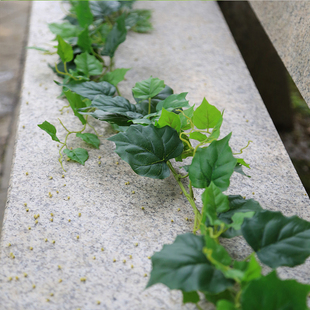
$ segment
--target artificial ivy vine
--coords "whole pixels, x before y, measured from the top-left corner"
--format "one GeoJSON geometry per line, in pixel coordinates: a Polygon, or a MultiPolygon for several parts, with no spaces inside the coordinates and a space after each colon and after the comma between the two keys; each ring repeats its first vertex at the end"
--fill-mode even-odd
{"type": "Polygon", "coordinates": [[[173,244],[163,246],[162,250],[152,256],[152,271],[147,287],[161,283],[172,289],[182,290],[184,303],[195,303],[199,309],[200,296],[215,304],[217,310],[275,310],[286,309],[307,310],[307,297],[310,290],[310,285],[301,284],[294,280],[281,280],[277,275],[276,268],[283,266],[293,267],[304,263],[310,253],[310,223],[296,216],[286,217],[279,212],[265,211],[255,199],[245,199],[239,195],[224,195],[230,184],[230,178],[234,171],[245,175],[241,168],[250,166],[241,158],[235,157],[229,145],[231,133],[219,140],[224,114],[204,98],[197,108],[190,106],[185,93],[177,94],[160,79],[152,77],[137,83],[132,90],[135,101],[134,105],[122,96],[117,86],[129,69],[123,68],[115,69],[113,59],[117,48],[126,38],[126,34],[129,29],[142,32],[151,31],[150,12],[146,10],[133,10],[130,1],[100,2],[73,2],[70,12],[63,24],[50,24],[49,28],[56,35],[57,51],[61,61],[52,68],[56,73],[64,78],[63,83],[58,83],[62,88],[62,95],[66,97],[74,113],[84,126],[80,131],[71,132],[60,122],[67,132],[64,142],[58,139],[55,126],[46,121],[38,126],[49,134],[53,140],[60,143],[59,160],[62,166],[63,154],[83,165],[88,158],[87,150],[80,148],[70,150],[67,146],[67,139],[72,133],[98,149],[100,142],[96,134],[84,133],[90,115],[99,120],[109,122],[118,133],[108,139],[116,144],[115,152],[139,175],[161,180],[172,174],[193,209],[195,216],[193,232],[177,236],[173,244]],[[233,238],[241,235],[253,250],[252,254],[240,261],[233,259],[221,243],[222,238],[233,238]],[[193,188],[204,189],[202,196],[202,206],[197,206],[193,188]],[[191,164],[175,169],[171,160],[182,162],[187,158],[192,158],[191,164]],[[261,264],[265,264],[272,269],[267,275],[263,274],[261,264]],[[104,61],[103,56],[109,56],[109,62],[104,61]]]}

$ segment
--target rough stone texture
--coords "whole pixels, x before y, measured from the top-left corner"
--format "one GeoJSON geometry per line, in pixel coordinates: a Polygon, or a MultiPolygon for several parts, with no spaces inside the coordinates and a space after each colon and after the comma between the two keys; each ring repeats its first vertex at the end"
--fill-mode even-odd
{"type": "Polygon", "coordinates": [[[310,77],[310,62],[309,57],[310,35],[309,31],[310,23],[309,19],[310,11],[310,2],[308,1],[250,1],[252,7],[262,24],[270,38],[283,62],[293,79],[304,99],[310,108],[310,93],[309,89],[310,77]]]}
{"type": "MultiPolygon", "coordinates": [[[[2,309],[194,309],[193,305],[181,306],[181,294],[175,291],[171,292],[160,284],[144,291],[151,265],[148,256],[161,249],[163,244],[172,242],[177,234],[191,231],[193,223],[185,221],[185,217],[193,218],[191,209],[171,176],[164,180],[145,179],[134,174],[126,163],[122,162],[113,151],[113,144],[105,139],[111,134],[110,126],[96,122],[96,126],[103,136],[100,150],[90,149],[90,158],[84,166],[65,161],[65,178],[58,162],[58,145],[38,128],[37,124],[47,120],[56,125],[59,137],[63,140],[65,132],[57,124],[58,116],[71,129],[82,128],[71,112],[60,115],[59,109],[67,103],[56,98],[61,89],[52,81],[56,78],[46,63],[53,63],[57,57],[46,56],[29,49],[26,64],[17,141],[8,202],[5,214],[1,244],[0,297],[2,309]],[[39,223],[35,225],[33,215],[40,214],[39,223]],[[86,277],[86,283],[80,281],[80,277],[86,277]],[[15,259],[10,258],[10,253],[15,254],[15,259]],[[100,166],[97,159],[102,156],[100,166]],[[30,209],[27,213],[24,204],[30,209]],[[52,223],[50,213],[54,214],[52,223]],[[53,195],[50,199],[47,192],[53,195]],[[129,180],[130,185],[124,185],[129,180]]],[[[230,192],[256,198],[265,208],[282,211],[287,215],[296,214],[309,220],[309,201],[231,36],[216,3],[210,2],[167,2],[139,2],[136,7],[153,9],[153,19],[154,31],[150,34],[129,33],[126,42],[117,50],[116,67],[132,68],[119,88],[123,95],[130,97],[130,90],[136,82],[152,76],[161,78],[178,93],[188,91],[188,98],[192,104],[201,102],[204,96],[220,109],[225,109],[225,120],[222,135],[234,131],[231,144],[235,152],[246,145],[248,140],[254,141],[242,156],[252,166],[250,179],[239,176],[233,176],[230,192]]],[[[55,22],[61,15],[60,2],[33,2],[29,45],[46,47],[54,37],[47,28],[47,22],[55,22]]],[[[226,241],[232,254],[237,258],[245,257],[251,250],[240,240],[226,241]]],[[[295,270],[281,273],[283,277],[293,276],[306,283],[310,275],[310,269],[308,264],[295,270]]],[[[69,144],[75,147],[83,147],[84,143],[73,137],[69,144]]],[[[214,309],[210,304],[206,309],[214,309]]]]}

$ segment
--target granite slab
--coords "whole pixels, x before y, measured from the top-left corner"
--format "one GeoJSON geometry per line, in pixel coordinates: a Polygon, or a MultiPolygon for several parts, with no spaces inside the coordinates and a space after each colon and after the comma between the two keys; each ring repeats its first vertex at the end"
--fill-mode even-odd
{"type": "MultiPolygon", "coordinates": [[[[164,243],[172,243],[177,234],[192,231],[193,223],[184,219],[193,217],[191,207],[186,202],[172,176],[163,180],[146,179],[134,174],[129,166],[113,152],[114,144],[106,140],[112,133],[109,125],[93,120],[93,123],[102,135],[100,149],[89,149],[90,157],[84,167],[72,162],[64,162],[67,173],[63,172],[58,162],[58,146],[36,126],[46,120],[57,125],[58,135],[62,140],[65,133],[58,124],[58,117],[72,130],[82,127],[71,112],[60,114],[59,109],[67,103],[57,97],[61,89],[52,81],[58,77],[46,66],[56,61],[58,57],[43,55],[33,50],[27,50],[21,105],[13,168],[4,219],[0,250],[0,297],[1,309],[195,309],[194,305],[183,305],[180,292],[170,291],[161,284],[145,290],[151,268],[150,256],[161,249],[164,243]],[[37,225],[34,217],[40,215],[37,225]]],[[[242,156],[251,166],[251,179],[236,175],[232,178],[230,192],[257,199],[263,207],[272,210],[281,210],[286,216],[295,214],[310,221],[310,207],[309,200],[264,106],[218,7],[215,2],[147,2],[141,1],[135,7],[152,9],[154,30],[149,34],[129,33],[126,41],[116,53],[116,68],[133,68],[126,74],[126,80],[120,84],[120,90],[125,97],[131,98],[131,88],[138,82],[151,76],[161,78],[178,93],[187,91],[190,103],[199,105],[204,97],[226,113],[222,132],[223,136],[233,131],[231,146],[236,153],[250,140],[254,141],[242,156]]],[[[44,47],[51,46],[51,41],[54,37],[47,28],[48,22],[58,22],[63,15],[59,2],[39,1],[33,3],[28,45],[44,47]]],[[[242,258],[251,252],[240,238],[225,242],[234,257],[242,258]]],[[[310,271],[308,262],[305,266],[281,272],[281,277],[294,277],[309,283],[310,271]]],[[[71,147],[86,147],[82,141],[74,138],[69,142],[71,147]]],[[[210,305],[203,305],[204,309],[215,309],[210,305]]]]}

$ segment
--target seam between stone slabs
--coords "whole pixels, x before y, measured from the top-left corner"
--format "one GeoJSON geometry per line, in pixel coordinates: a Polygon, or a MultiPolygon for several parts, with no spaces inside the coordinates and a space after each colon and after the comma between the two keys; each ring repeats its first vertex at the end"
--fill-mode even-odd
{"type": "MultiPolygon", "coordinates": [[[[50,309],[94,309],[98,299],[109,309],[181,309],[181,294],[158,285],[144,291],[148,279],[143,276],[151,270],[151,263],[147,257],[160,249],[164,243],[171,243],[177,234],[191,231],[192,225],[185,221],[185,217],[193,218],[191,209],[180,192],[172,177],[164,180],[145,179],[134,174],[129,166],[111,151],[113,144],[103,139],[99,150],[90,150],[90,158],[83,167],[74,163],[66,163],[67,173],[61,178],[63,173],[58,162],[58,150],[56,144],[38,128],[37,124],[47,120],[57,126],[59,136],[63,138],[64,132],[57,124],[57,116],[71,129],[81,128],[73,113],[59,115],[58,109],[64,105],[64,101],[55,98],[61,91],[53,82],[56,77],[46,64],[56,62],[56,57],[42,55],[32,49],[27,51],[16,148],[8,202],[6,210],[1,243],[0,298],[5,309],[15,308],[50,309]],[[39,223],[35,226],[33,215],[40,214],[39,223]],[[8,281],[9,276],[18,276],[20,280],[8,281]],[[102,165],[98,166],[98,155],[102,156],[102,165]],[[80,281],[80,277],[86,277],[86,283],[80,281]],[[11,252],[15,255],[15,260],[10,257],[11,252]],[[28,274],[27,278],[22,277],[24,272],[28,274]],[[51,223],[51,212],[55,215],[51,223]],[[24,204],[30,209],[27,213],[24,204]],[[124,185],[129,180],[130,186],[124,185]]],[[[192,104],[201,102],[204,96],[220,109],[226,109],[222,135],[233,131],[232,143],[233,150],[237,151],[250,140],[255,140],[244,154],[243,158],[252,164],[251,179],[234,176],[231,181],[230,193],[256,198],[265,208],[282,211],[286,215],[296,214],[309,220],[309,201],[258,93],[215,2],[149,2],[139,2],[136,7],[154,9],[153,16],[154,32],[146,35],[130,33],[126,41],[116,53],[116,67],[132,68],[127,75],[127,80],[119,86],[124,97],[131,97],[130,90],[135,83],[152,75],[162,79],[178,93],[188,91],[188,98],[192,104]],[[179,18],[171,18],[171,12],[179,18]]],[[[46,22],[57,22],[61,12],[58,2],[33,2],[28,45],[44,46],[54,38],[47,28],[46,22]]],[[[226,240],[226,244],[236,258],[248,254],[250,250],[244,243],[226,240]]],[[[309,277],[310,269],[307,265],[294,269],[292,276],[305,282],[309,277]]],[[[98,123],[99,131],[107,137],[112,133],[108,125],[98,123]]],[[[73,138],[71,144],[75,147],[83,146],[83,142],[73,138]]],[[[288,277],[288,272],[283,270],[281,276],[288,277]]],[[[186,305],[182,309],[192,309],[192,305],[186,305]]]]}

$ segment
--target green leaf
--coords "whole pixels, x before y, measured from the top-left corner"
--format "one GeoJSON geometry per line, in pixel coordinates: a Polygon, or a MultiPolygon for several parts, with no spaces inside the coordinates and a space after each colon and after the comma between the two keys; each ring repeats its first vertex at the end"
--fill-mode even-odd
{"type": "Polygon", "coordinates": [[[207,259],[202,250],[205,244],[204,237],[189,233],[181,235],[177,236],[173,244],[169,245],[164,245],[162,251],[155,253],[152,257],[152,267],[151,276],[147,286],[148,287],[158,283],[162,283],[171,289],[179,289],[185,292],[200,291],[214,293],[218,293],[233,285],[234,281],[225,278],[223,274],[212,265],[207,259]]]}
{"type": "Polygon", "coordinates": [[[230,182],[230,178],[234,170],[236,164],[236,160],[233,156],[231,149],[228,144],[231,134],[229,134],[221,140],[217,141],[213,141],[207,148],[198,149],[192,161],[189,171],[189,177],[191,181],[193,186],[197,188],[205,188],[209,186],[212,181],[220,190],[225,191],[229,186],[230,182]]]}
{"type": "Polygon", "coordinates": [[[83,51],[91,53],[92,51],[92,43],[91,39],[89,35],[88,28],[85,28],[83,31],[78,34],[78,38],[77,45],[81,47],[83,51]]]}
{"type": "Polygon", "coordinates": [[[162,111],[160,118],[159,117],[158,123],[160,127],[169,126],[174,129],[178,132],[180,132],[181,126],[181,124],[180,119],[178,115],[172,112],[169,112],[163,108],[162,111]]]}
{"type": "Polygon", "coordinates": [[[92,24],[93,20],[93,15],[89,7],[89,2],[87,1],[77,1],[75,5],[74,6],[74,10],[76,14],[79,25],[83,28],[87,27],[92,24]]]}
{"type": "Polygon", "coordinates": [[[212,303],[215,304],[219,301],[224,299],[228,301],[234,302],[235,298],[231,291],[228,289],[224,291],[217,294],[212,294],[204,292],[204,294],[207,300],[212,303]]]}
{"type": "Polygon", "coordinates": [[[149,20],[151,16],[151,11],[149,10],[136,10],[129,12],[129,13],[126,18],[126,26],[134,31],[142,33],[150,32],[152,30],[152,26],[149,20]]]}
{"type": "Polygon", "coordinates": [[[189,136],[190,139],[192,139],[202,142],[202,141],[206,141],[208,138],[207,136],[199,132],[191,132],[189,136]]]}
{"type": "Polygon", "coordinates": [[[189,120],[190,119],[193,117],[194,110],[194,106],[191,106],[191,107],[185,110],[179,114],[181,122],[181,129],[183,130],[187,130],[191,128],[191,126],[189,120]]]}
{"type": "Polygon", "coordinates": [[[45,131],[46,132],[51,136],[52,140],[59,142],[60,142],[60,141],[56,135],[56,130],[55,126],[46,121],[45,120],[42,124],[38,124],[38,127],[45,131]]]}
{"type": "MultiPolygon", "coordinates": [[[[88,82],[78,83],[72,81],[67,84],[63,85],[72,91],[82,96],[91,100],[95,100],[94,99],[97,95],[101,95],[112,96],[116,93],[116,88],[112,85],[106,82],[101,82],[97,83],[93,81],[88,82]]],[[[60,86],[62,84],[56,83],[60,86]]]]}
{"type": "MultiPolygon", "coordinates": [[[[78,79],[78,80],[82,82],[87,81],[91,80],[88,78],[90,77],[88,77],[84,75],[82,75],[76,71],[74,71],[71,69],[69,69],[69,73],[74,77],[78,79]]],[[[72,77],[67,76],[68,77],[69,77],[70,80],[71,78],[72,77]]],[[[65,82],[64,83],[65,85],[65,82]]]]}
{"type": "Polygon", "coordinates": [[[262,268],[257,261],[255,257],[254,253],[252,253],[249,262],[243,261],[234,261],[234,268],[243,271],[243,276],[239,279],[243,282],[249,282],[253,280],[257,279],[261,277],[261,272],[262,268]]]}
{"type": "Polygon", "coordinates": [[[216,306],[216,310],[239,310],[234,306],[236,305],[232,302],[225,300],[221,300],[217,302],[216,306]]]}
{"type": "Polygon", "coordinates": [[[213,129],[208,139],[209,144],[210,143],[213,142],[213,141],[218,139],[220,135],[220,130],[223,120],[223,114],[213,129]]]}
{"type": "Polygon", "coordinates": [[[98,149],[99,149],[100,144],[100,140],[99,139],[95,134],[89,133],[77,133],[76,136],[81,138],[82,140],[98,149]]]}
{"type": "Polygon", "coordinates": [[[74,93],[69,90],[65,92],[64,93],[73,111],[75,116],[77,116],[83,125],[86,124],[86,120],[84,118],[78,111],[78,109],[85,107],[86,107],[86,104],[82,101],[81,96],[76,93],[74,93]]]}
{"type": "Polygon", "coordinates": [[[209,186],[205,190],[202,195],[203,206],[202,211],[202,221],[201,219],[202,224],[206,224],[206,220],[207,218],[211,225],[214,225],[218,219],[218,218],[217,214],[229,210],[229,204],[228,197],[222,193],[222,192],[212,181],[209,186]]]}
{"type": "Polygon", "coordinates": [[[64,153],[72,160],[73,160],[83,165],[84,165],[86,160],[87,160],[89,156],[87,150],[86,150],[82,148],[77,148],[72,150],[66,149],[64,149],[64,153]]]}
{"type": "Polygon", "coordinates": [[[60,57],[62,61],[63,62],[70,62],[73,58],[73,51],[71,45],[67,43],[58,35],[57,34],[58,45],[57,49],[57,53],[60,57]]]}
{"type": "Polygon", "coordinates": [[[104,48],[101,54],[113,58],[116,50],[121,43],[125,41],[127,33],[127,30],[125,24],[125,15],[121,15],[121,16],[117,18],[116,22],[113,27],[109,34],[107,36],[104,48]]]}
{"type": "Polygon", "coordinates": [[[183,299],[183,304],[189,303],[193,303],[195,304],[199,302],[200,300],[200,298],[197,292],[195,291],[190,292],[186,292],[182,291],[183,299]]]}
{"type": "Polygon", "coordinates": [[[113,13],[118,11],[121,5],[118,1],[90,1],[89,4],[91,10],[93,15],[97,18],[102,18],[105,16],[111,15],[113,13]]]}
{"type": "Polygon", "coordinates": [[[298,310],[307,310],[307,296],[310,290],[310,286],[299,283],[294,280],[282,280],[277,277],[276,271],[272,271],[268,276],[264,276],[257,280],[250,282],[248,286],[243,291],[241,297],[242,310],[287,310],[291,309],[298,310]]]}
{"type": "Polygon", "coordinates": [[[25,48],[29,49],[32,49],[44,52],[49,52],[49,50],[43,48],[32,46],[28,47],[25,48]]]}
{"type": "Polygon", "coordinates": [[[239,164],[244,166],[250,169],[250,165],[245,162],[244,159],[240,158],[237,158],[237,163],[239,163],[239,164]]]}
{"type": "Polygon", "coordinates": [[[293,267],[302,264],[310,254],[310,223],[296,216],[286,217],[279,212],[274,212],[265,210],[255,214],[251,219],[245,219],[242,228],[242,233],[247,242],[257,254],[258,258],[265,264],[272,268],[276,268],[282,266],[286,266],[293,267]]]}
{"type": "Polygon", "coordinates": [[[159,102],[156,107],[156,111],[161,111],[162,109],[163,108],[167,110],[168,111],[172,111],[176,109],[183,108],[190,108],[188,101],[185,98],[188,93],[182,93],[180,94],[173,94],[168,97],[162,101],[159,102]]]}
{"type": "Polygon", "coordinates": [[[49,30],[57,36],[58,35],[64,39],[65,39],[73,37],[77,37],[79,30],[77,27],[73,25],[68,22],[65,22],[61,24],[57,23],[52,23],[48,24],[49,30]]]}
{"type": "Polygon", "coordinates": [[[244,173],[243,168],[242,170],[242,165],[237,162],[236,167],[235,165],[234,171],[249,178],[250,178],[252,177],[244,173]]]}
{"type": "Polygon", "coordinates": [[[101,74],[103,69],[103,65],[93,56],[86,52],[76,56],[76,57],[74,61],[75,62],[77,71],[82,73],[88,77],[90,76],[99,75],[101,74]]]}
{"type": "Polygon", "coordinates": [[[214,128],[214,127],[218,122],[221,119],[222,115],[220,111],[214,106],[208,103],[206,99],[204,98],[201,104],[195,111],[193,117],[193,121],[195,126],[199,129],[205,129],[214,128]]]}
{"type": "Polygon", "coordinates": [[[151,98],[157,95],[162,91],[164,90],[165,86],[164,81],[157,78],[156,78],[151,77],[141,82],[137,82],[132,90],[134,97],[143,100],[151,98]]]}
{"type": "Polygon", "coordinates": [[[175,130],[168,126],[161,128],[157,128],[152,125],[147,126],[137,125],[133,125],[124,133],[120,133],[108,139],[109,140],[115,142],[116,146],[115,152],[125,161],[129,164],[134,171],[139,175],[157,179],[164,179],[170,175],[170,171],[166,162],[170,159],[174,158],[181,154],[183,150],[183,144],[175,130]]]}
{"type": "Polygon", "coordinates": [[[228,225],[231,227],[235,230],[237,231],[240,230],[242,225],[245,218],[250,218],[254,216],[255,212],[253,211],[249,212],[245,212],[239,213],[240,212],[235,213],[232,217],[232,224],[228,225]]]}
{"type": "Polygon", "coordinates": [[[109,72],[104,75],[102,80],[107,82],[115,86],[117,86],[119,82],[123,81],[126,73],[131,69],[121,68],[119,68],[114,70],[110,72],[109,72]]]}

